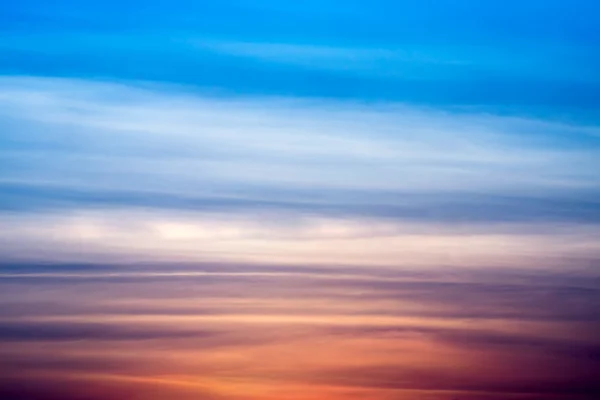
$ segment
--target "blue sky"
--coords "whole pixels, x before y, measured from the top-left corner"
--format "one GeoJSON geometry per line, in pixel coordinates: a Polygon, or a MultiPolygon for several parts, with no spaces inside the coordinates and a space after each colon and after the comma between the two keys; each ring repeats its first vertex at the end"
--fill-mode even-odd
{"type": "Polygon", "coordinates": [[[495,1],[481,2],[444,0],[431,2],[377,1],[318,1],[320,2],[226,1],[175,2],[154,1],[118,3],[110,2],[28,1],[3,3],[1,71],[8,74],[25,74],[171,82],[210,88],[236,94],[264,94],[357,99],[363,101],[397,101],[449,107],[478,107],[498,112],[541,115],[553,118],[584,118],[595,121],[595,109],[600,106],[598,73],[600,62],[597,50],[600,31],[597,23],[598,5],[593,0],[561,1],[495,1]]]}

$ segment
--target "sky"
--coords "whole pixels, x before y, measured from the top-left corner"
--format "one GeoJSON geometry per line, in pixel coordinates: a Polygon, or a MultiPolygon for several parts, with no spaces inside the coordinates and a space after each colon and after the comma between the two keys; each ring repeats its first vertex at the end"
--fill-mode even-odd
{"type": "Polygon", "coordinates": [[[600,4],[594,0],[426,0],[306,0],[299,2],[267,0],[140,0],[102,2],[21,0],[0,2],[0,398],[32,400],[498,400],[590,400],[600,397],[600,74],[600,4]]]}

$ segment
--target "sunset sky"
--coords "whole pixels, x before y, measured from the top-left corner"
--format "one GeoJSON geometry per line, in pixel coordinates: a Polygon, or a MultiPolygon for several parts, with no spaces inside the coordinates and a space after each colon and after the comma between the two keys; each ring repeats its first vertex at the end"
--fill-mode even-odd
{"type": "Polygon", "coordinates": [[[0,400],[591,400],[600,398],[600,5],[596,0],[300,0],[150,0],[142,1],[0,0],[0,400]]]}

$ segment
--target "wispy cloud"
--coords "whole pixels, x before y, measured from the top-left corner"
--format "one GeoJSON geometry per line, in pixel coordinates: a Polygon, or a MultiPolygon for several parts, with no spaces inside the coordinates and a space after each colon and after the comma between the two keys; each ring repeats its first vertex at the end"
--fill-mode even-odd
{"type": "Polygon", "coordinates": [[[534,230],[518,223],[488,227],[476,224],[463,224],[459,229],[450,225],[369,218],[314,217],[280,212],[241,212],[231,213],[181,212],[158,212],[125,207],[120,209],[98,209],[87,211],[59,211],[18,213],[1,217],[6,230],[0,234],[0,249],[5,257],[13,259],[38,259],[84,261],[90,258],[108,260],[118,257],[124,260],[198,260],[247,261],[290,264],[301,263],[311,264],[425,266],[450,265],[491,266],[500,264],[533,268],[560,268],[564,257],[595,258],[600,256],[595,237],[598,233],[596,226],[562,225],[545,224],[534,230]]]}
{"type": "MultiPolygon", "coordinates": [[[[502,75],[508,73],[531,78],[558,79],[575,78],[579,81],[596,82],[598,76],[585,63],[565,61],[564,53],[569,53],[574,59],[585,58],[589,50],[585,47],[578,49],[572,47],[556,46],[540,48],[538,43],[534,50],[531,45],[525,44],[509,47],[495,46],[493,49],[482,45],[465,45],[458,47],[408,44],[383,47],[362,47],[307,44],[216,40],[212,39],[180,40],[189,43],[199,50],[261,62],[272,63],[313,70],[323,70],[338,73],[347,73],[379,78],[396,79],[442,79],[450,77],[459,81],[466,81],[474,75],[502,75]],[[554,69],[543,68],[553,62],[554,69]]],[[[595,65],[599,61],[588,56],[586,61],[595,65]]]]}
{"type": "Polygon", "coordinates": [[[3,169],[1,174],[3,223],[13,228],[2,238],[5,255],[29,254],[31,245],[57,252],[78,250],[140,256],[224,257],[278,261],[396,263],[400,257],[405,262],[438,263],[451,252],[462,256],[456,262],[481,263],[533,254],[595,256],[598,249],[587,239],[596,222],[600,138],[597,128],[505,117],[451,113],[402,105],[372,105],[324,100],[301,100],[282,98],[237,98],[201,94],[185,88],[75,80],[7,77],[2,79],[3,169]],[[163,210],[152,215],[147,209],[163,210]]]}
{"type": "Polygon", "coordinates": [[[234,184],[302,187],[423,191],[470,191],[587,189],[597,187],[596,161],[600,138],[596,128],[568,126],[539,121],[478,115],[457,115],[405,106],[369,106],[331,101],[302,101],[290,99],[206,97],[169,88],[165,89],[68,80],[4,78],[2,100],[6,130],[3,155],[12,181],[30,179],[23,175],[36,167],[37,181],[91,183],[80,175],[95,176],[95,184],[132,186],[126,180],[144,183],[148,189],[157,186],[175,191],[195,185],[234,184]],[[589,143],[564,148],[565,136],[575,134],[584,137],[589,143]]]}
{"type": "MultiPolygon", "coordinates": [[[[355,396],[445,399],[448,393],[468,398],[490,399],[511,396],[561,394],[566,398],[599,391],[594,372],[598,362],[597,318],[595,314],[597,272],[567,279],[545,272],[459,269],[378,270],[349,276],[329,267],[280,269],[247,264],[218,268],[208,265],[142,265],[48,265],[43,266],[13,265],[14,277],[0,276],[0,300],[6,305],[0,312],[0,339],[9,345],[0,347],[3,362],[0,371],[13,382],[64,382],[62,399],[76,393],[80,385],[94,381],[109,389],[116,382],[134,393],[145,393],[154,388],[164,393],[185,390],[192,399],[207,393],[229,399],[251,391],[261,398],[276,399],[295,390],[337,400],[355,396]],[[32,270],[45,273],[43,277],[30,275],[32,270]],[[153,279],[149,273],[163,275],[153,279]],[[67,274],[80,275],[69,280],[67,274]]],[[[93,385],[85,385],[90,396],[104,392],[93,385]]],[[[12,387],[13,392],[25,396],[29,391],[12,387]]],[[[0,380],[0,394],[10,391],[0,380]]]]}

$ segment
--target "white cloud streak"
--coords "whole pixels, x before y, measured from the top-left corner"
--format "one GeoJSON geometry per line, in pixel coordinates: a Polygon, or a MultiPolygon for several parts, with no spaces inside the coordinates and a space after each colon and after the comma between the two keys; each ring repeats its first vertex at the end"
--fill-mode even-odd
{"type": "Polygon", "coordinates": [[[63,180],[89,181],[90,176],[108,185],[134,185],[155,180],[160,187],[174,186],[179,181],[179,188],[222,182],[298,187],[422,191],[448,191],[543,190],[595,187],[600,179],[595,171],[597,151],[536,145],[526,132],[547,129],[571,133],[575,128],[535,121],[477,115],[454,115],[432,110],[417,109],[403,105],[371,106],[322,100],[306,101],[270,98],[228,98],[203,96],[170,88],[165,89],[83,81],[33,78],[5,78],[0,81],[2,117],[10,140],[21,143],[19,150],[4,150],[1,156],[16,168],[5,170],[4,178],[63,180]],[[55,151],[67,148],[58,156],[55,151]]]}
{"type": "Polygon", "coordinates": [[[199,213],[178,211],[162,212],[143,210],[96,209],[92,211],[64,210],[58,212],[6,215],[0,219],[4,228],[0,235],[0,251],[5,257],[43,261],[111,261],[115,259],[145,261],[216,261],[260,263],[415,267],[465,266],[472,267],[492,267],[505,266],[535,268],[556,268],[569,258],[600,258],[600,250],[595,239],[600,233],[598,227],[546,226],[552,233],[533,231],[518,225],[506,225],[491,231],[472,225],[455,226],[444,224],[420,224],[364,218],[345,219],[329,217],[305,217],[275,213],[264,213],[257,215],[232,215],[225,213],[199,213]]]}

